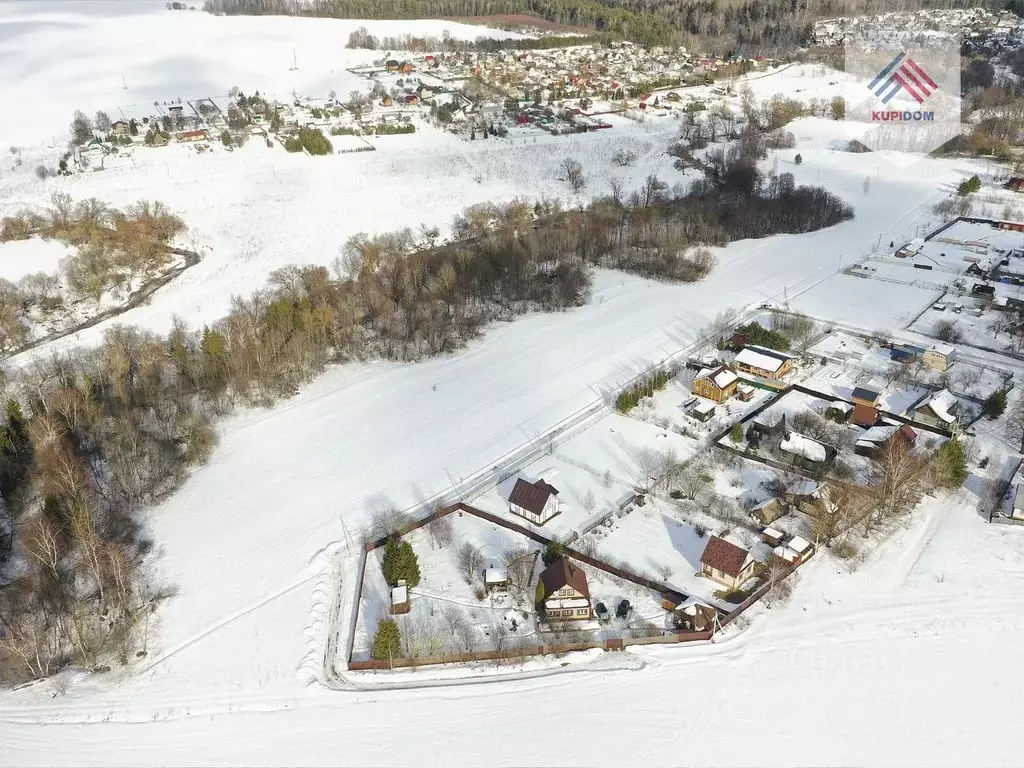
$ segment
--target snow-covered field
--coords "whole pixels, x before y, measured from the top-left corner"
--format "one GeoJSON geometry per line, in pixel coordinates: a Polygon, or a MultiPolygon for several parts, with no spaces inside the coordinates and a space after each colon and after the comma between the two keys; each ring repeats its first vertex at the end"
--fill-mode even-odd
{"type": "Polygon", "coordinates": [[[61,261],[75,252],[73,248],[57,240],[46,240],[36,237],[25,240],[0,243],[0,278],[16,282],[26,275],[41,272],[51,275],[56,272],[61,261]]]}
{"type": "MultiPolygon", "coordinates": [[[[720,264],[702,284],[675,286],[598,271],[590,305],[571,312],[530,316],[496,328],[460,354],[415,365],[370,364],[333,369],[292,399],[270,410],[243,412],[225,423],[214,460],[147,516],[160,576],[180,590],[157,614],[148,656],[133,669],[72,681],[64,697],[50,682],[0,696],[0,764],[550,764],[1019,764],[1020,752],[1012,715],[1021,709],[1024,671],[1013,653],[1024,623],[1019,592],[1024,583],[1024,530],[987,526],[970,508],[970,491],[949,501],[932,502],[880,557],[850,576],[824,557],[801,572],[792,605],[758,613],[746,632],[731,632],[716,645],[630,650],[557,675],[440,689],[333,691],[319,687],[329,592],[326,549],[346,542],[376,508],[414,504],[503,456],[636,373],[690,343],[701,326],[723,309],[784,300],[815,315],[873,327],[893,326],[926,307],[934,292],[836,274],[886,240],[912,237],[950,186],[985,167],[966,160],[926,161],[913,173],[832,149],[842,125],[818,118],[793,125],[804,164],[793,165],[793,149],[778,153],[779,170],[827,187],[855,205],[857,218],[824,232],[743,242],[716,251],[720,264]],[[549,713],[582,710],[570,740],[544,738],[536,724],[549,713]]],[[[275,267],[294,262],[330,263],[350,234],[424,224],[443,226],[471,202],[570,195],[555,169],[567,155],[585,162],[589,195],[602,192],[613,175],[635,187],[652,171],[671,184],[686,181],[663,153],[675,125],[667,119],[582,136],[467,143],[428,130],[380,142],[376,152],[309,159],[252,145],[234,154],[138,153],[136,168],[40,182],[30,172],[0,173],[0,214],[45,202],[55,189],[121,206],[142,197],[161,199],[186,220],[205,260],[121,320],[164,331],[175,313],[201,324],[224,313],[232,294],[257,289],[275,267]],[[630,170],[613,166],[609,156],[620,145],[642,154],[630,170]]],[[[24,105],[0,116],[0,147],[38,143],[63,131],[72,111],[224,92],[233,85],[263,92],[349,90],[347,67],[370,55],[342,48],[355,22],[269,18],[217,18],[198,12],[168,12],[156,3],[107,4],[88,14],[85,3],[8,3],[0,8],[0,53],[8,102],[24,105]],[[300,69],[289,72],[294,47],[300,69]]],[[[629,452],[642,438],[608,432],[600,446],[627,483],[638,468],[629,452]]],[[[372,33],[481,33],[449,22],[367,22],[372,33]]],[[[576,450],[571,442],[558,447],[561,456],[592,464],[593,442],[576,450]]],[[[768,76],[757,81],[768,95],[789,86],[768,76]]],[[[99,339],[104,323],[66,343],[99,339]]],[[[627,418],[629,430],[658,427],[627,418]]]]}

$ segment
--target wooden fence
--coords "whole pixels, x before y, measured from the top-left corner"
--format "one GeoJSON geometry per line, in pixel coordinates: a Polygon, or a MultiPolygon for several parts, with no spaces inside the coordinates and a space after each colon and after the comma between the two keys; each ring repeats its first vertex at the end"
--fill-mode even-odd
{"type": "MultiPolygon", "coordinates": [[[[641,638],[617,638],[551,645],[521,645],[513,644],[506,648],[426,657],[357,660],[353,658],[355,628],[362,596],[363,577],[369,553],[386,544],[388,536],[365,544],[362,551],[348,641],[347,656],[349,670],[376,670],[479,661],[513,660],[537,655],[558,654],[590,649],[619,650],[632,645],[663,644],[709,641],[714,636],[714,630],[699,632],[672,632],[641,638]]],[[[551,539],[523,526],[467,504],[460,502],[437,510],[422,519],[404,525],[395,533],[403,535],[422,527],[439,518],[456,512],[472,515],[520,534],[537,543],[546,546],[551,539]]],[[[567,557],[659,593],[679,591],[648,578],[605,562],[567,546],[563,549],[567,557]]],[[[719,622],[723,627],[759,600],[773,587],[768,583],[760,587],[719,622]]],[[[787,570],[775,579],[776,583],[795,572],[795,567],[787,570]]]]}

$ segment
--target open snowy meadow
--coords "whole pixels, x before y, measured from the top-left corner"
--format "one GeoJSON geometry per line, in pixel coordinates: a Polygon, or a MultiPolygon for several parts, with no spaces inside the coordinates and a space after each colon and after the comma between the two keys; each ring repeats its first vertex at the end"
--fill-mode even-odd
{"type": "MultiPolygon", "coordinates": [[[[563,313],[533,314],[495,328],[457,354],[416,364],[372,363],[333,368],[295,396],[271,409],[240,412],[220,425],[220,446],[175,495],[147,512],[156,570],[178,593],[157,612],[147,658],[104,676],[77,675],[0,694],[0,764],[489,764],[712,765],[1020,764],[1015,716],[1024,701],[1024,669],[1017,646],[1024,627],[1024,528],[985,526],[970,490],[924,507],[909,525],[852,575],[821,557],[799,573],[793,600],[710,645],[648,647],[480,684],[419,687],[411,673],[400,690],[331,689],[321,684],[332,584],[328,553],[348,547],[376,509],[409,507],[476,473],[611,391],[643,368],[693,343],[699,329],[722,310],[779,301],[822,318],[873,328],[898,327],[932,303],[937,292],[847,276],[840,270],[939,221],[931,207],[966,177],[989,169],[969,160],[925,160],[910,170],[842,150],[843,124],[804,117],[789,126],[798,145],[766,159],[800,183],[822,185],[854,206],[856,218],[821,232],[738,242],[715,250],[718,266],[702,283],[672,285],[599,270],[588,305],[563,313]],[[562,711],[572,718],[571,738],[558,738],[540,721],[562,711]]],[[[344,70],[376,55],[343,47],[358,22],[165,11],[163,2],[115,2],[9,2],[0,7],[0,92],[22,108],[0,112],[0,215],[45,204],[55,190],[123,206],[142,198],[161,200],[186,221],[188,245],[205,258],[119,320],[163,333],[177,314],[195,327],[224,315],[233,296],[258,290],[273,269],[292,263],[331,264],[350,235],[425,225],[449,231],[453,217],[471,203],[557,197],[577,205],[607,191],[614,177],[633,190],[652,172],[671,185],[689,183],[664,150],[679,131],[675,120],[613,120],[613,129],[572,137],[521,135],[469,143],[422,124],[414,135],[370,138],[377,151],[315,158],[251,142],[238,152],[137,152],[131,168],[39,181],[32,159],[59,155],[70,113],[224,94],[233,86],[269,94],[347,92],[365,84],[344,70]],[[583,162],[589,186],[575,197],[558,174],[566,156],[583,162]],[[639,154],[630,169],[611,162],[618,147],[639,154]],[[21,147],[28,167],[12,167],[8,146],[21,147]]],[[[375,34],[483,35],[486,30],[445,21],[364,23],[375,34]]],[[[812,68],[791,68],[751,81],[759,98],[822,85],[812,68]]],[[[0,276],[50,269],[60,254],[48,248],[0,249],[0,276]]],[[[57,343],[95,343],[111,325],[108,321],[57,343]]]]}

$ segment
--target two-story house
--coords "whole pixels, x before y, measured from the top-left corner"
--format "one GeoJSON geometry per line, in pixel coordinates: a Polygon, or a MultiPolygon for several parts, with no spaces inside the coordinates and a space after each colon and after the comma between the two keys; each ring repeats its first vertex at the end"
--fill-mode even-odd
{"type": "Polygon", "coordinates": [[[592,618],[589,589],[585,572],[581,567],[571,562],[568,558],[562,557],[546,568],[539,576],[538,601],[548,622],[584,621],[592,618]]]}
{"type": "Polygon", "coordinates": [[[559,513],[558,489],[541,479],[534,482],[530,482],[518,477],[508,500],[510,512],[520,516],[537,525],[542,525],[559,513]]]}

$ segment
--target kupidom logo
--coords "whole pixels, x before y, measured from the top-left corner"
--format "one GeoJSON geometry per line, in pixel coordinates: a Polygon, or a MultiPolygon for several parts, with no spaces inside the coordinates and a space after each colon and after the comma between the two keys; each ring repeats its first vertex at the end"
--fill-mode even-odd
{"type": "Polygon", "coordinates": [[[844,120],[863,126],[856,140],[869,150],[881,153],[894,164],[905,166],[941,147],[964,131],[960,105],[960,64],[961,41],[958,35],[937,33],[922,35],[917,31],[870,23],[847,36],[844,45],[845,67],[848,79],[844,120]]]}
{"type": "MultiPolygon", "coordinates": [[[[888,104],[901,90],[920,104],[935,92],[939,87],[917,62],[905,52],[900,52],[885,66],[871,82],[868,87],[884,104],[888,104]]],[[[893,121],[897,120],[918,121],[929,121],[934,119],[934,112],[902,110],[890,110],[876,111],[872,110],[872,121],[893,121]]]]}

